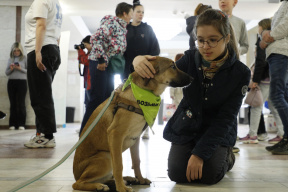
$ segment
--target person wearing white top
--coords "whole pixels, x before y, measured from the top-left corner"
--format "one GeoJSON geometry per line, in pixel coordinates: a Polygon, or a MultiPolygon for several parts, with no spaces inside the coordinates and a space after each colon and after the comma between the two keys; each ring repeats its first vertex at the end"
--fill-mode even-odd
{"type": "Polygon", "coordinates": [[[27,77],[30,96],[31,104],[36,116],[36,130],[37,128],[36,136],[32,139],[24,144],[25,147],[32,148],[36,148],[55,147],[56,145],[53,135],[56,131],[56,125],[54,105],[52,94],[52,84],[54,76],[61,62],[59,46],[62,21],[62,10],[58,0],[34,0],[25,17],[25,47],[28,53],[27,58],[28,65],[27,72],[27,77]]]}

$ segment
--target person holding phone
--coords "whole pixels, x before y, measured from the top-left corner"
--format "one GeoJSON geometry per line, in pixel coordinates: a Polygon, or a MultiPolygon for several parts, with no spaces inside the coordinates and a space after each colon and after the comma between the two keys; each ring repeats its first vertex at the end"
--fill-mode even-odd
{"type": "Polygon", "coordinates": [[[23,49],[21,43],[16,42],[11,46],[10,56],[5,73],[9,78],[7,88],[8,88],[8,92],[10,103],[10,108],[9,129],[12,130],[18,129],[20,130],[25,130],[26,114],[25,99],[27,91],[27,76],[26,78],[27,70],[27,60],[23,53],[23,49]]]}

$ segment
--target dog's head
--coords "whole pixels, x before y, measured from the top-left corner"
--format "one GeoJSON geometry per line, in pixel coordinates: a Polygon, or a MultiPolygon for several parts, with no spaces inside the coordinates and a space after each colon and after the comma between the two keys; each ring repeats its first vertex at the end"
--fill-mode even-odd
{"type": "Polygon", "coordinates": [[[153,65],[154,69],[155,67],[156,73],[154,74],[154,78],[150,79],[144,78],[146,79],[142,79],[135,71],[132,75],[133,75],[133,82],[142,88],[150,90],[156,95],[161,95],[167,86],[174,87],[181,87],[189,85],[193,80],[193,78],[187,74],[177,68],[176,64],[170,59],[162,57],[156,57],[156,59],[149,62],[153,65]]]}

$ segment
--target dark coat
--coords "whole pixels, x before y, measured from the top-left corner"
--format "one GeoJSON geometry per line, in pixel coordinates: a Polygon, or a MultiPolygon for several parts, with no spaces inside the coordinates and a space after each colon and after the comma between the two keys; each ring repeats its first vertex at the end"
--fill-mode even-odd
{"type": "Polygon", "coordinates": [[[143,55],[147,55],[158,56],[160,53],[160,49],[159,45],[158,40],[151,26],[141,22],[141,24],[137,26],[132,26],[131,23],[127,25],[127,29],[128,31],[126,36],[127,42],[127,46],[126,51],[124,54],[125,60],[126,62],[125,67],[124,78],[122,77],[123,79],[127,78],[130,73],[134,72],[134,68],[132,64],[133,61],[136,56],[143,55]]]}
{"type": "Polygon", "coordinates": [[[240,109],[242,102],[247,90],[251,74],[249,68],[237,59],[235,53],[232,53],[213,78],[210,83],[211,83],[206,92],[204,94],[203,72],[201,67],[202,63],[202,59],[201,55],[197,49],[186,51],[184,56],[176,62],[178,68],[183,71],[192,76],[194,80],[188,87],[183,88],[183,93],[184,97],[176,111],[165,127],[163,135],[164,139],[179,145],[194,141],[197,144],[191,153],[197,155],[205,161],[210,158],[213,152],[219,145],[231,147],[235,145],[237,134],[237,115],[240,109]],[[192,111],[192,118],[187,117],[185,112],[188,109],[192,111]]]}
{"type": "Polygon", "coordinates": [[[256,55],[254,71],[253,78],[253,82],[260,83],[260,82],[268,77],[269,77],[269,66],[267,61],[266,60],[266,49],[261,49],[259,44],[261,40],[259,37],[258,39],[255,45],[256,45],[256,55]]]}
{"type": "Polygon", "coordinates": [[[187,17],[186,22],[187,25],[186,30],[187,32],[190,37],[189,42],[190,49],[193,49],[195,47],[195,43],[196,39],[194,38],[193,31],[194,27],[197,17],[198,16],[192,16],[188,18],[187,17]]]}

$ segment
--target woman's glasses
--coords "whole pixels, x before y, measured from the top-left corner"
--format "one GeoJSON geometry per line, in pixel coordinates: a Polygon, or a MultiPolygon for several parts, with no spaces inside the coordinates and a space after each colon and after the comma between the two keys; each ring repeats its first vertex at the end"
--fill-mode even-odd
{"type": "Polygon", "coordinates": [[[205,42],[207,43],[209,47],[214,48],[218,45],[218,42],[222,40],[224,37],[224,35],[222,38],[218,40],[214,39],[208,39],[210,40],[205,41],[202,39],[197,39],[198,48],[203,48],[205,43],[205,42]]]}

